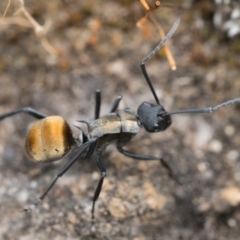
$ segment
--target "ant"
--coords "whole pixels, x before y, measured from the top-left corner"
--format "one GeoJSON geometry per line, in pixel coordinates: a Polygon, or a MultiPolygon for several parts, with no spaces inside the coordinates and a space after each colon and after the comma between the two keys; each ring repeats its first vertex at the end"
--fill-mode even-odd
{"type": "Polygon", "coordinates": [[[169,176],[176,180],[173,175],[171,169],[167,163],[159,156],[132,153],[122,148],[140,131],[142,125],[148,133],[165,131],[171,124],[171,115],[184,114],[191,114],[212,113],[228,105],[240,102],[240,98],[236,98],[222,103],[214,107],[179,110],[167,112],[160,103],[145,67],[145,63],[164,45],[173,34],[180,23],[180,19],[177,19],[169,32],[163,40],[151,51],[149,55],[142,60],[141,65],[141,69],[144,77],[151,91],[156,102],[155,104],[144,102],[139,106],[136,114],[134,110],[129,108],[121,109],[117,110],[121,96],[116,97],[111,106],[109,113],[100,118],[101,94],[100,90],[96,90],[95,97],[95,115],[94,120],[80,120],[79,122],[87,124],[87,131],[84,132],[79,126],[79,136],[74,138],[71,129],[66,121],[61,116],[48,116],[30,107],[26,107],[6,114],[0,115],[0,121],[8,117],[24,112],[40,120],[30,128],[25,141],[25,149],[30,158],[38,162],[50,162],[62,159],[65,155],[69,153],[73,147],[77,147],[78,151],[59,172],[45,191],[37,201],[24,210],[29,211],[36,207],[37,204],[43,200],[59,178],[79,159],[86,159],[94,155],[100,172],[101,176],[94,193],[91,213],[92,225],[91,230],[95,232],[95,218],[94,214],[95,210],[95,204],[100,194],[106,173],[106,169],[102,159],[102,155],[105,149],[109,144],[114,142],[119,152],[130,158],[147,161],[152,160],[159,160],[162,165],[168,172],[169,176]]]}

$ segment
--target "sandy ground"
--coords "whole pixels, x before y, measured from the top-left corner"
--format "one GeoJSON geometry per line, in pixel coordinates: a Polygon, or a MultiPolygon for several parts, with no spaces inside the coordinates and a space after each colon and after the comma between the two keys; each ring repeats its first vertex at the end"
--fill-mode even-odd
{"type": "MultiPolygon", "coordinates": [[[[25,114],[21,114],[0,122],[0,239],[38,240],[47,239],[135,239],[192,240],[209,239],[213,240],[238,239],[240,234],[239,226],[240,222],[240,154],[239,150],[240,140],[240,105],[236,104],[211,115],[178,115],[172,117],[173,124],[166,132],[150,134],[142,130],[131,142],[127,148],[133,152],[160,155],[169,163],[175,175],[179,177],[181,185],[175,183],[157,161],[141,162],[130,159],[118,153],[114,146],[109,146],[104,157],[107,173],[102,192],[96,206],[96,233],[94,237],[90,231],[92,197],[99,178],[99,173],[94,159],[77,162],[57,183],[41,205],[29,214],[24,214],[22,209],[36,200],[46,188],[59,169],[69,160],[68,156],[59,162],[39,165],[30,161],[24,152],[24,141],[29,125],[34,122],[33,118],[25,114]]],[[[66,119],[77,135],[76,120],[93,118],[94,110],[94,93],[97,88],[102,91],[102,115],[107,113],[111,102],[118,95],[124,96],[119,108],[129,107],[136,110],[143,101],[155,102],[143,77],[139,66],[141,61],[159,41],[160,37],[151,24],[141,30],[136,27],[136,22],[145,15],[138,1],[70,1],[65,5],[61,2],[50,1],[46,3],[32,0],[26,2],[27,8],[41,24],[50,19],[52,24],[46,39],[62,55],[56,59],[47,53],[34,33],[32,29],[15,25],[1,26],[0,57],[0,114],[26,106],[30,106],[49,115],[61,115],[66,119]]],[[[167,32],[177,17],[181,15],[181,24],[169,43],[178,65],[177,71],[172,72],[162,51],[147,64],[147,69],[161,102],[168,111],[179,109],[213,106],[229,99],[240,97],[240,57],[239,36],[229,40],[223,34],[212,27],[214,4],[201,4],[193,4],[191,11],[163,8],[156,10],[154,14],[167,32]]],[[[6,16],[11,16],[18,7],[18,2],[13,2],[6,16]]],[[[2,13],[6,3],[1,1],[0,8],[2,13]]]]}

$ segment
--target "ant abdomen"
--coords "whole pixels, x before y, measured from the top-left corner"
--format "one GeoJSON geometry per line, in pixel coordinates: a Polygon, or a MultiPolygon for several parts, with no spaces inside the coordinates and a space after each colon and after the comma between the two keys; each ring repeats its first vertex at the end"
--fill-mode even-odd
{"type": "Polygon", "coordinates": [[[66,121],[62,117],[58,116],[51,116],[42,119],[31,126],[26,137],[25,143],[25,147],[26,151],[30,158],[37,162],[50,162],[55,161],[60,159],[68,153],[73,145],[74,141],[71,129],[66,121]]]}

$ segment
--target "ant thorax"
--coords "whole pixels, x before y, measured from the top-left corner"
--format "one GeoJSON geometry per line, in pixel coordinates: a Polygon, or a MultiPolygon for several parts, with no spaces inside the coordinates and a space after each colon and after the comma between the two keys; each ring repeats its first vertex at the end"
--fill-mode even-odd
{"type": "Polygon", "coordinates": [[[88,130],[88,139],[91,139],[96,137],[100,138],[107,135],[112,135],[116,134],[118,135],[121,133],[127,133],[131,135],[136,135],[140,130],[141,126],[138,120],[138,116],[136,115],[135,111],[129,108],[119,110],[115,113],[110,113],[99,118],[100,119],[80,121],[87,124],[88,130]]]}

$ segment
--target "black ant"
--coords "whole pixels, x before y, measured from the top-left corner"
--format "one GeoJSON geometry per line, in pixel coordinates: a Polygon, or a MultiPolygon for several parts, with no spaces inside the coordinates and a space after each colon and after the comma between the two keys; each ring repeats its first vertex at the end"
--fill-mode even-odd
{"type": "Polygon", "coordinates": [[[59,178],[79,159],[86,159],[95,154],[96,161],[101,174],[101,177],[99,181],[93,197],[92,212],[92,230],[95,231],[94,222],[94,214],[95,204],[100,194],[106,173],[106,169],[102,159],[102,155],[106,147],[111,143],[115,142],[117,147],[118,151],[130,158],[147,161],[150,160],[159,160],[163,166],[167,169],[170,177],[174,178],[171,170],[167,163],[159,156],[132,153],[122,148],[140,131],[141,125],[149,132],[158,132],[163,131],[171,125],[171,115],[182,114],[211,113],[218,110],[223,107],[240,102],[240,98],[236,98],[222,103],[214,107],[180,110],[167,112],[160,103],[146,70],[145,64],[168,40],[172,36],[179,24],[180,19],[178,19],[164,39],[154,48],[147,57],[142,60],[141,65],[142,72],[155,99],[156,104],[144,102],[138,107],[137,115],[133,109],[128,108],[117,110],[121,97],[118,96],[113,103],[108,114],[100,117],[101,95],[100,90],[96,90],[95,116],[95,120],[84,120],[78,121],[87,124],[88,130],[85,132],[78,126],[80,132],[78,137],[74,138],[71,130],[67,122],[61,116],[47,116],[30,107],[26,107],[0,116],[0,120],[24,112],[40,120],[31,127],[27,135],[25,143],[26,152],[31,158],[37,162],[50,162],[62,159],[65,155],[69,153],[74,146],[78,148],[78,152],[58,173],[49,186],[36,202],[23,210],[28,211],[32,209],[41,201],[42,201],[59,178]]]}

